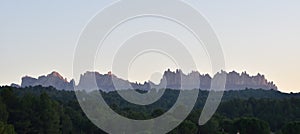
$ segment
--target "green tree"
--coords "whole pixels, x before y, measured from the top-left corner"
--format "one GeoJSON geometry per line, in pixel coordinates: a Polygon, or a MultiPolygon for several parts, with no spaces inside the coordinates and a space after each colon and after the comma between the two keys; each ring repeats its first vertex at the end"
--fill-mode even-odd
{"type": "Polygon", "coordinates": [[[0,122],[7,122],[8,117],[8,113],[6,107],[6,106],[2,101],[1,96],[0,99],[0,122]]]}
{"type": "Polygon", "coordinates": [[[219,128],[220,128],[219,124],[220,125],[218,120],[214,117],[212,118],[204,125],[199,127],[199,132],[202,134],[218,134],[220,133],[219,128]]]}
{"type": "Polygon", "coordinates": [[[4,88],[4,90],[3,88],[1,92],[1,96],[3,103],[7,104],[6,105],[8,110],[14,110],[18,108],[18,99],[14,92],[12,88],[4,88]]]}
{"type": "Polygon", "coordinates": [[[236,120],[235,120],[234,124],[236,132],[240,132],[242,134],[269,134],[270,132],[269,124],[264,121],[254,118],[241,118],[236,120]]]}
{"type": "Polygon", "coordinates": [[[287,124],[282,128],[281,133],[284,134],[299,134],[300,132],[300,122],[291,122],[287,124]]]}
{"type": "Polygon", "coordinates": [[[188,120],[184,120],[186,121],[183,121],[179,127],[179,132],[182,134],[196,134],[198,130],[198,129],[197,125],[192,122],[188,120]]]}
{"type": "Polygon", "coordinates": [[[15,118],[13,124],[17,133],[36,133],[40,132],[38,130],[40,126],[38,126],[39,122],[38,109],[37,109],[39,105],[39,98],[31,94],[27,94],[21,98],[20,99],[18,110],[16,110],[15,118]],[[16,116],[17,115],[19,116],[16,116]]]}
{"type": "Polygon", "coordinates": [[[196,124],[189,120],[184,120],[180,125],[170,132],[167,134],[196,134],[198,130],[198,128],[196,124]]]}
{"type": "Polygon", "coordinates": [[[42,93],[40,97],[41,102],[40,103],[40,112],[41,128],[41,132],[47,134],[58,133],[60,132],[60,128],[59,123],[60,123],[60,119],[58,111],[58,104],[50,99],[48,95],[46,93],[42,93]]]}
{"type": "Polygon", "coordinates": [[[16,134],[16,133],[14,129],[13,125],[8,125],[2,122],[0,122],[0,134],[16,134]]]}
{"type": "Polygon", "coordinates": [[[60,109],[60,122],[61,130],[62,134],[68,134],[72,133],[73,126],[70,116],[66,114],[63,105],[60,109]]]}
{"type": "Polygon", "coordinates": [[[152,112],[151,116],[154,118],[160,116],[164,114],[164,111],[161,109],[156,109],[152,112]]]}

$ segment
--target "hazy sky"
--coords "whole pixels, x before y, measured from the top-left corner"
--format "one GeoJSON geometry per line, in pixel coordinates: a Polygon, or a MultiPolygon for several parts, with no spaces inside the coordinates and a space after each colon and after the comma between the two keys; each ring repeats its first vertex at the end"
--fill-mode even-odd
{"type": "MultiPolygon", "coordinates": [[[[207,19],[210,23],[218,36],[224,52],[227,71],[235,70],[239,72],[246,71],[254,75],[259,72],[266,75],[269,80],[274,81],[281,91],[286,92],[300,92],[299,76],[300,60],[300,25],[300,0],[294,0],[285,1],[281,0],[254,0],[250,1],[230,0],[223,1],[209,0],[205,1],[189,0],[188,2],[198,9],[207,19]]],[[[0,0],[0,54],[1,60],[0,67],[0,85],[4,85],[14,83],[20,84],[21,77],[25,75],[37,76],[49,73],[54,70],[59,72],[68,79],[72,78],[72,67],[73,55],[80,32],[93,16],[100,10],[113,1],[105,0],[98,1],[58,0],[46,1],[28,0],[24,1],[6,0],[0,0]]],[[[200,72],[210,72],[205,68],[198,68],[200,72]]],[[[104,73],[110,70],[103,68],[98,70],[104,73]]]]}

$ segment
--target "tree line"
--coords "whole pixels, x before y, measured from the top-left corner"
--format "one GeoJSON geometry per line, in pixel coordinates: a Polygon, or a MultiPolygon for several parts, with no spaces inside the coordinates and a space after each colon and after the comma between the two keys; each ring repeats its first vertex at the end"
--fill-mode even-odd
{"type": "MultiPolygon", "coordinates": [[[[169,134],[192,134],[196,133],[207,134],[234,134],[238,133],[245,134],[264,134],[272,132],[279,134],[298,134],[300,131],[300,94],[287,94],[272,90],[256,90],[249,89],[238,91],[229,91],[225,92],[223,99],[216,113],[204,126],[197,126],[200,115],[208,93],[207,91],[200,91],[198,99],[193,110],[187,118],[176,128],[169,134]]],[[[94,125],[85,115],[78,103],[74,92],[70,91],[61,91],[51,87],[45,87],[37,86],[35,87],[22,88],[4,87],[0,87],[0,134],[4,133],[11,134],[15,133],[26,134],[55,134],[59,133],[66,134],[73,133],[86,134],[106,133],[94,125]]],[[[139,120],[150,119],[157,117],[165,113],[168,109],[172,107],[178,96],[179,90],[172,90],[168,89],[158,101],[148,106],[141,106],[128,103],[119,96],[117,92],[111,92],[107,93],[101,92],[102,96],[114,111],[126,117],[139,120]]]]}

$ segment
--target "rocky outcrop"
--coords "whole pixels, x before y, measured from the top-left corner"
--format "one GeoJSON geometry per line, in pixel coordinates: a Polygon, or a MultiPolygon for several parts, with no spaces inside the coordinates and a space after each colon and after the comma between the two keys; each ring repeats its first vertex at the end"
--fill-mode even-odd
{"type": "Polygon", "coordinates": [[[238,73],[234,71],[227,74],[226,85],[226,89],[236,90],[248,88],[259,89],[272,89],[277,90],[277,86],[272,82],[268,82],[268,81],[265,77],[265,76],[258,73],[256,76],[251,76],[245,72],[244,72],[241,74],[238,73]]]}
{"type": "Polygon", "coordinates": [[[20,88],[21,86],[17,84],[13,83],[9,86],[16,88],[20,88]]]}
{"type": "MultiPolygon", "coordinates": [[[[203,75],[196,71],[194,71],[186,75],[180,70],[172,71],[169,69],[165,71],[163,77],[158,85],[155,84],[150,81],[142,83],[133,83],[126,80],[121,79],[114,75],[110,72],[106,74],[101,74],[97,72],[87,72],[80,76],[80,80],[77,86],[78,89],[91,90],[99,90],[106,91],[123,90],[132,89],[149,90],[153,88],[158,89],[162,88],[179,89],[198,89],[207,90],[211,88],[211,83],[215,77],[221,74],[225,74],[226,78],[226,82],[225,87],[226,90],[242,90],[247,88],[258,89],[265,89],[267,90],[272,89],[277,90],[277,86],[273,82],[269,82],[264,75],[258,74],[255,76],[251,76],[245,72],[240,74],[234,71],[229,73],[222,71],[213,77],[207,74],[203,75]]],[[[35,86],[39,85],[47,87],[48,86],[52,86],[58,89],[63,90],[74,90],[73,85],[75,85],[74,79],[69,82],[58,73],[57,72],[53,72],[46,76],[40,76],[38,79],[27,76],[23,77],[21,87],[35,86]]]]}
{"type": "MultiPolygon", "coordinates": [[[[96,72],[88,72],[81,76],[79,86],[78,84],[79,89],[100,89],[104,91],[112,91],[118,89],[118,90],[131,89],[150,90],[148,89],[154,88],[159,89],[159,88],[182,89],[196,89],[209,90],[211,87],[211,82],[214,77],[212,77],[208,74],[202,75],[198,72],[194,71],[189,74],[185,74],[180,70],[173,71],[169,70],[165,71],[163,77],[158,85],[156,85],[150,81],[142,83],[144,84],[138,83],[132,83],[128,81],[121,79],[114,75],[110,73],[102,75],[96,72]],[[91,85],[96,85],[92,83],[94,78],[96,78],[94,81],[98,85],[95,87],[91,87],[91,85]]],[[[265,89],[267,90],[272,89],[277,90],[277,86],[273,82],[269,82],[264,75],[259,74],[255,76],[251,76],[245,72],[241,74],[234,71],[228,73],[224,71],[220,72],[226,75],[226,79],[225,90],[242,90],[247,88],[258,89],[265,89]]]]}
{"type": "Polygon", "coordinates": [[[72,80],[69,82],[64,78],[57,72],[52,72],[52,73],[46,76],[41,76],[36,79],[28,76],[23,77],[22,80],[21,87],[37,86],[40,85],[46,87],[47,87],[51,86],[57,88],[55,89],[64,90],[73,90],[74,81],[72,80]]]}
{"type": "Polygon", "coordinates": [[[103,91],[110,91],[119,90],[134,89],[147,90],[151,89],[152,86],[150,85],[154,85],[154,84],[150,82],[145,82],[144,84],[136,83],[132,83],[126,80],[121,79],[114,75],[109,72],[108,74],[101,74],[97,72],[87,72],[80,76],[80,80],[78,85],[77,88],[79,89],[92,90],[99,89],[103,91]]]}
{"type": "MultiPolygon", "coordinates": [[[[220,71],[222,72],[218,74],[222,74],[222,73],[226,75],[226,80],[225,89],[228,90],[240,90],[248,88],[255,89],[264,89],[268,90],[271,89],[277,90],[277,86],[272,82],[270,82],[266,79],[264,75],[258,74],[255,76],[251,76],[245,72],[241,74],[238,73],[234,71],[228,73],[224,71],[220,71]]],[[[211,88],[211,82],[213,78],[214,77],[210,77],[207,73],[206,75],[201,75],[201,74],[197,72],[193,72],[187,75],[183,74],[180,70],[176,70],[175,73],[169,70],[164,73],[164,78],[166,78],[167,82],[167,88],[177,89],[181,89],[183,87],[189,87],[189,89],[198,88],[205,90],[207,90],[211,88]],[[196,82],[199,80],[201,82],[196,82]],[[195,85],[195,84],[199,84],[200,85],[195,85]],[[187,86],[182,86],[185,85],[187,86]]]]}

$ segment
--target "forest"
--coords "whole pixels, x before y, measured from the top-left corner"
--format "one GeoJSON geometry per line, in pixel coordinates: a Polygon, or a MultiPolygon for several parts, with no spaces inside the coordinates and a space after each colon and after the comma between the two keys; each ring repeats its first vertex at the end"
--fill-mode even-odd
{"type": "MultiPolygon", "coordinates": [[[[239,132],[241,134],[267,134],[271,133],[282,134],[300,134],[300,93],[284,93],[274,90],[250,89],[236,91],[225,91],[221,103],[213,117],[203,126],[198,126],[198,120],[209,92],[200,90],[198,99],[194,108],[187,118],[176,128],[168,133],[173,134],[235,134],[239,132]]],[[[41,86],[22,88],[17,88],[5,86],[0,88],[0,134],[12,134],[16,133],[21,134],[68,134],[72,133],[79,134],[104,134],[106,133],[94,125],[86,116],[82,110],[76,98],[75,92],[71,91],[56,90],[54,87],[41,87],[41,86]]],[[[116,91],[112,92],[100,92],[108,105],[117,113],[128,118],[139,120],[149,119],[157,117],[165,113],[175,102],[179,94],[178,90],[167,89],[161,98],[156,102],[147,106],[141,106],[129,103],[122,98],[116,91]]],[[[144,91],[137,91],[143,94],[144,91]]]]}

